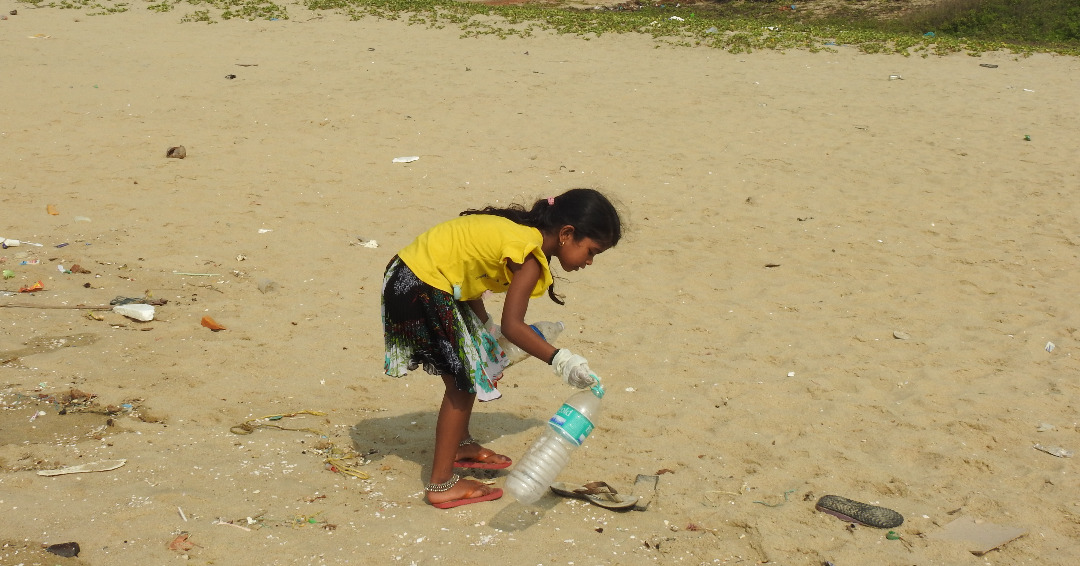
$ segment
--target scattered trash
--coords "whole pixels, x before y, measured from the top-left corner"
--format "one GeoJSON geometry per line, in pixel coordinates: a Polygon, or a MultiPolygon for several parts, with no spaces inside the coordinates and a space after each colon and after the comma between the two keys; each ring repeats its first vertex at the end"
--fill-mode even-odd
{"type": "Polygon", "coordinates": [[[900,540],[900,535],[894,531],[890,530],[886,535],[886,539],[891,540],[900,540]]]}
{"type": "Polygon", "coordinates": [[[904,340],[908,340],[912,337],[908,333],[901,331],[893,331],[893,335],[895,339],[904,340]]]}
{"type": "Polygon", "coordinates": [[[407,156],[403,157],[397,157],[392,160],[393,163],[407,163],[415,161],[419,159],[419,156],[407,156]]]}
{"type": "Polygon", "coordinates": [[[9,269],[5,269],[4,271],[3,269],[3,278],[5,279],[9,279],[15,277],[15,273],[14,271],[9,269]]]}
{"type": "Polygon", "coordinates": [[[704,32],[707,34],[714,34],[719,32],[718,28],[714,26],[709,28],[704,32]]]}
{"type": "Polygon", "coordinates": [[[61,248],[65,247],[69,245],[69,243],[62,243],[55,246],[57,248],[61,248]]]}
{"type": "Polygon", "coordinates": [[[259,229],[258,232],[259,234],[263,234],[268,233],[273,231],[272,229],[268,229],[262,228],[264,229],[259,229]]]}
{"type": "Polygon", "coordinates": [[[47,204],[46,209],[48,214],[51,215],[59,215],[59,213],[55,205],[51,204],[47,204]]]}
{"type": "Polygon", "coordinates": [[[70,272],[72,273],[85,274],[89,274],[92,272],[82,267],[78,264],[71,265],[70,272]]]}
{"type": "Polygon", "coordinates": [[[655,475],[638,474],[634,483],[631,495],[638,497],[637,501],[632,508],[637,511],[646,511],[654,498],[656,493],[659,476],[655,475]]]}
{"type": "Polygon", "coordinates": [[[279,284],[276,282],[268,278],[259,278],[257,281],[257,286],[260,292],[265,294],[271,292],[279,290],[279,284]]]}
{"type": "Polygon", "coordinates": [[[376,240],[372,239],[372,240],[365,241],[361,241],[359,245],[366,248],[378,248],[378,244],[376,240]]]}
{"type": "Polygon", "coordinates": [[[76,542],[70,542],[66,543],[62,543],[50,545],[44,548],[48,552],[63,557],[77,557],[81,550],[79,544],[76,542]]]}
{"type": "MultiPolygon", "coordinates": [[[[326,412],[310,410],[302,410],[291,413],[270,415],[251,419],[230,427],[230,432],[239,435],[248,435],[253,433],[259,428],[271,428],[288,431],[302,431],[317,435],[322,439],[316,446],[315,451],[325,456],[324,462],[327,470],[365,480],[370,479],[370,475],[354,467],[365,463],[356,451],[340,449],[327,439],[327,434],[317,429],[311,428],[292,428],[279,425],[271,422],[302,415],[325,416],[326,412]]],[[[255,523],[249,520],[249,524],[255,523]]]]}
{"type": "Polygon", "coordinates": [[[30,293],[44,289],[43,283],[39,280],[38,282],[31,286],[22,286],[19,290],[20,293],[30,293]]]}
{"type": "Polygon", "coordinates": [[[119,460],[111,460],[88,463],[51,470],[39,470],[36,475],[45,476],[55,476],[79,473],[110,471],[118,468],[122,466],[127,462],[124,458],[119,460]]]}
{"type": "Polygon", "coordinates": [[[227,329],[218,323],[211,317],[207,315],[201,318],[201,325],[210,329],[215,332],[227,329]]]}
{"type": "Polygon", "coordinates": [[[7,249],[7,248],[20,246],[21,241],[16,239],[11,239],[0,237],[0,245],[3,249],[7,249]]]}
{"type": "Polygon", "coordinates": [[[889,80],[903,80],[903,78],[901,75],[895,74],[889,76],[889,80]]]}
{"type": "Polygon", "coordinates": [[[669,19],[669,20],[674,21],[685,21],[685,19],[681,17],[677,16],[671,16],[669,19]]]}
{"type": "Polygon", "coordinates": [[[237,77],[237,75],[233,74],[229,74],[225,76],[226,79],[231,80],[236,79],[237,77]]]}
{"type": "Polygon", "coordinates": [[[930,534],[929,537],[934,539],[965,542],[969,552],[976,556],[981,556],[1017,538],[1026,534],[1025,530],[1019,528],[999,525],[967,517],[961,517],[949,523],[939,531],[930,534]]]}
{"type": "Polygon", "coordinates": [[[167,150],[166,157],[171,158],[184,159],[187,155],[186,149],[183,145],[171,147],[167,150]]]}
{"type": "Polygon", "coordinates": [[[113,312],[135,320],[144,322],[153,321],[155,314],[155,307],[152,305],[136,303],[128,303],[114,305],[112,309],[113,312]]]}
{"type": "Polygon", "coordinates": [[[932,32],[927,32],[922,36],[926,37],[931,38],[937,37],[936,36],[935,32],[934,32],[930,31],[932,32]]]}
{"type": "Polygon", "coordinates": [[[1055,426],[1049,423],[1039,423],[1036,428],[1036,432],[1046,432],[1050,431],[1055,430],[1055,426]]]}
{"type": "Polygon", "coordinates": [[[91,218],[84,216],[75,216],[72,221],[79,222],[91,222],[91,218]]]}
{"type": "Polygon", "coordinates": [[[185,522],[189,521],[188,520],[181,507],[178,506],[177,509],[179,515],[183,520],[185,522]]]}
{"type": "Polygon", "coordinates": [[[1073,456],[1074,453],[1061,447],[1053,446],[1048,447],[1040,444],[1036,444],[1032,447],[1035,449],[1060,458],[1068,458],[1073,456]]]}
{"type": "Polygon", "coordinates": [[[40,260],[38,259],[33,259],[29,260],[25,260],[20,262],[20,265],[35,265],[40,264],[40,260]]]}
{"type": "Polygon", "coordinates": [[[990,64],[984,63],[979,65],[981,66],[979,67],[990,68],[998,68],[998,65],[996,64],[990,64]]]}
{"type": "Polygon", "coordinates": [[[1045,349],[1048,353],[1053,352],[1056,346],[1053,342],[1048,341],[1045,347],[1045,349]]]}
{"type": "Polygon", "coordinates": [[[1024,137],[1024,141],[1031,141],[1031,139],[1030,135],[1025,135],[1024,137]]]}

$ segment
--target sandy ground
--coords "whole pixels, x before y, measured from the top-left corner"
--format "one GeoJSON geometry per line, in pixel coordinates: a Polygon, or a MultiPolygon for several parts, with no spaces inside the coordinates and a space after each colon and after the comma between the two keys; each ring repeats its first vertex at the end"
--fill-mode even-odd
{"type": "MultiPolygon", "coordinates": [[[[1080,501],[1076,462],[1033,448],[1080,450],[1077,283],[1080,61],[1048,55],[916,58],[838,51],[741,54],[656,45],[639,36],[460,39],[458,30],[335,17],[181,25],[178,15],[135,11],[106,17],[10,4],[19,14],[0,22],[0,236],[37,243],[2,250],[8,295],[0,298],[0,514],[0,564],[366,564],[876,564],[895,565],[1076,564],[1080,559],[1080,501]],[[597,429],[560,477],[565,482],[605,481],[629,493],[638,474],[660,475],[650,509],[620,513],[554,495],[529,508],[509,498],[441,512],[422,500],[441,385],[421,372],[399,381],[383,376],[378,287],[385,262],[417,234],[465,208],[540,198],[577,186],[599,187],[620,202],[629,235],[590,268],[556,280],[567,306],[535,300],[529,318],[566,321],[560,344],[586,355],[609,388],[597,429]],[[825,493],[877,504],[904,514],[899,540],[814,510],[825,493]],[[970,553],[977,544],[935,537],[956,519],[1020,529],[1024,535],[981,557],[970,553]],[[152,322],[136,322],[106,309],[117,296],[162,301],[152,322]],[[39,471],[119,459],[125,464],[109,471],[43,477],[39,471]],[[330,449],[362,455],[343,464],[369,480],[325,469],[330,449]],[[78,541],[77,559],[42,554],[39,546],[78,541]],[[186,159],[166,159],[167,148],[181,145],[186,159]],[[215,332],[199,323],[206,315],[227,329],[215,332]],[[17,294],[41,280],[44,290],[17,294]]],[[[502,400],[478,407],[472,432],[487,445],[517,460],[571,390],[532,359],[508,371],[502,400]]]]}

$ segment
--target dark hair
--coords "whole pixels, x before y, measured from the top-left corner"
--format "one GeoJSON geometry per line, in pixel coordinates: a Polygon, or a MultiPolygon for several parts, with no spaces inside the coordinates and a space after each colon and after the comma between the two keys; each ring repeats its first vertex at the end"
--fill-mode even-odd
{"type": "MultiPolygon", "coordinates": [[[[611,202],[601,192],[588,188],[572,189],[554,197],[537,200],[529,210],[519,204],[512,204],[503,208],[489,206],[482,209],[471,209],[461,212],[461,216],[476,214],[485,214],[503,217],[521,225],[533,227],[547,234],[557,233],[562,226],[569,225],[574,227],[574,240],[579,241],[584,238],[589,238],[606,247],[614,247],[621,238],[621,220],[617,211],[611,202]]],[[[549,297],[558,304],[565,304],[555,295],[553,284],[548,291],[549,297]]]]}

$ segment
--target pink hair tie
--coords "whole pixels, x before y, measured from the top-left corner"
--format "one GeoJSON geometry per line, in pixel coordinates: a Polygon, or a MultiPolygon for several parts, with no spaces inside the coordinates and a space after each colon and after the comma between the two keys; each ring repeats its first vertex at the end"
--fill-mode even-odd
{"type": "Polygon", "coordinates": [[[555,202],[555,197],[548,197],[547,200],[547,202],[549,206],[553,206],[555,202]]]}

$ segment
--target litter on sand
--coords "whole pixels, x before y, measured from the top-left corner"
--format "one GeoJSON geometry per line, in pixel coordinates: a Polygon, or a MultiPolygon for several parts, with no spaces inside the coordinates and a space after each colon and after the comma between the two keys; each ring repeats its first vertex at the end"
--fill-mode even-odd
{"type": "Polygon", "coordinates": [[[1025,530],[1019,528],[999,525],[967,517],[961,517],[944,526],[940,531],[930,534],[930,538],[951,541],[959,541],[964,543],[968,551],[977,556],[981,556],[1017,538],[1026,534],[1025,530]]]}
{"type": "Polygon", "coordinates": [[[421,157],[417,156],[404,156],[402,157],[397,157],[392,160],[393,163],[407,163],[411,162],[416,161],[421,157]]]}
{"type": "Polygon", "coordinates": [[[55,476],[78,473],[97,472],[114,470],[124,465],[127,460],[122,459],[118,460],[109,460],[90,463],[50,470],[39,470],[36,475],[45,476],[55,476]]]}
{"type": "Polygon", "coordinates": [[[1045,446],[1041,444],[1036,444],[1032,446],[1035,449],[1060,458],[1068,458],[1073,456],[1073,452],[1057,446],[1045,446]]]}
{"type": "Polygon", "coordinates": [[[646,511],[655,497],[659,476],[653,475],[638,474],[635,481],[632,491],[632,496],[637,497],[637,501],[632,508],[637,511],[646,511]]]}

